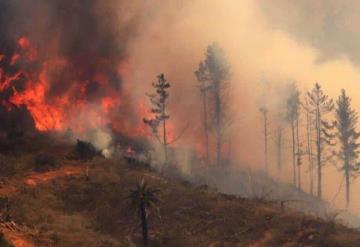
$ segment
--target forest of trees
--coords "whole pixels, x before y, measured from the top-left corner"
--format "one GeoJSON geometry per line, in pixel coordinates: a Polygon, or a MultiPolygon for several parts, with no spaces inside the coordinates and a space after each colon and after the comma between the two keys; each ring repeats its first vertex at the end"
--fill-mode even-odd
{"type": "Polygon", "coordinates": [[[200,62],[199,66],[195,73],[197,79],[199,84],[199,88],[202,100],[204,134],[205,138],[206,158],[207,163],[211,162],[209,155],[209,140],[211,134],[214,134],[215,138],[215,166],[224,165],[226,158],[224,155],[224,146],[226,129],[229,123],[229,116],[227,110],[227,92],[229,89],[228,81],[230,77],[230,67],[227,61],[224,53],[220,46],[216,43],[208,46],[205,55],[205,60],[200,62]]]}
{"type": "MultiPolygon", "coordinates": [[[[306,156],[308,165],[306,168],[308,186],[306,186],[309,194],[314,195],[321,199],[323,198],[323,170],[324,166],[335,164],[336,168],[341,172],[344,181],[345,201],[346,208],[349,209],[350,199],[350,192],[351,184],[360,172],[358,158],[360,151],[359,149],[360,145],[358,141],[360,134],[357,130],[358,118],[357,112],[351,106],[351,100],[343,88],[340,95],[335,103],[323,90],[319,83],[315,83],[311,91],[306,92],[302,98],[301,93],[297,88],[296,83],[290,83],[287,92],[284,104],[285,112],[283,119],[273,124],[274,128],[272,132],[274,137],[275,151],[275,158],[280,175],[283,166],[282,157],[283,149],[287,142],[283,140],[284,131],[288,130],[290,140],[288,145],[291,149],[291,155],[292,165],[291,165],[293,185],[300,190],[304,190],[301,178],[301,172],[304,156],[306,156]],[[300,123],[304,123],[304,128],[300,128],[300,123]],[[281,122],[288,124],[284,128],[281,122]],[[302,135],[299,133],[302,129],[305,133],[302,135]]],[[[266,120],[266,129],[264,138],[265,150],[267,150],[267,141],[270,130],[269,120],[266,120]]],[[[260,110],[263,117],[268,119],[271,112],[263,105],[260,110]]],[[[264,157],[265,163],[269,159],[267,151],[264,157]]]]}
{"type": "MultiPolygon", "coordinates": [[[[350,205],[350,191],[351,183],[360,172],[358,158],[360,151],[358,141],[360,134],[356,129],[358,122],[358,114],[350,107],[351,100],[344,89],[335,103],[324,91],[319,83],[315,83],[310,91],[302,93],[294,81],[286,85],[286,97],[282,100],[281,109],[274,112],[265,104],[258,108],[262,118],[264,151],[264,170],[269,174],[270,150],[270,143],[273,139],[275,153],[274,158],[277,168],[277,176],[280,180],[282,170],[288,165],[283,159],[285,148],[291,149],[291,162],[290,166],[292,173],[291,179],[294,187],[304,192],[306,187],[308,193],[323,199],[323,168],[327,165],[335,164],[343,176],[346,208],[350,205]],[[306,180],[300,176],[307,173],[306,180]],[[303,166],[304,161],[308,162],[307,167],[303,166]],[[304,181],[308,183],[305,187],[304,181]]],[[[229,131],[230,122],[230,115],[228,107],[230,84],[230,66],[222,49],[218,44],[212,43],[206,50],[204,60],[200,62],[195,74],[200,99],[201,121],[203,128],[203,144],[205,152],[202,157],[206,164],[219,167],[228,164],[230,159],[226,154],[230,152],[231,142],[229,131]]],[[[157,77],[157,82],[152,84],[155,92],[147,95],[150,99],[153,118],[143,120],[148,125],[163,149],[165,165],[169,160],[169,145],[178,139],[183,132],[174,140],[168,140],[167,125],[170,116],[167,112],[167,101],[170,94],[170,84],[166,79],[163,73],[157,77]]]]}

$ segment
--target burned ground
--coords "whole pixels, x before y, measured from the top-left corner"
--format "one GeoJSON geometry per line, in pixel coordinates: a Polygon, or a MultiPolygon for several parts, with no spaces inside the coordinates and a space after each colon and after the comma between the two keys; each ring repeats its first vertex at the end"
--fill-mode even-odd
{"type": "Polygon", "coordinates": [[[151,246],[356,246],[360,239],[358,232],[341,225],[333,219],[325,220],[298,213],[286,207],[282,207],[279,202],[267,202],[263,200],[253,200],[220,193],[206,185],[197,186],[178,178],[161,175],[147,166],[137,166],[134,170],[133,165],[121,159],[106,159],[97,157],[90,161],[68,160],[65,153],[55,154],[62,163],[54,170],[54,174],[65,165],[82,167],[89,166],[89,180],[84,175],[76,176],[71,175],[55,177],[33,186],[17,182],[18,191],[9,197],[11,221],[32,229],[30,238],[39,246],[140,246],[141,233],[137,215],[130,210],[127,195],[139,179],[143,178],[152,186],[160,189],[160,202],[157,210],[153,210],[149,216],[149,223],[151,246]]]}

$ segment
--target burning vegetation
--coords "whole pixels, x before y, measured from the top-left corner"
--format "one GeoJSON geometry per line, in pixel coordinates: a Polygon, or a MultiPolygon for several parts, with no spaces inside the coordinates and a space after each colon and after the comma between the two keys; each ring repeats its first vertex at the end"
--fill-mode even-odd
{"type": "MultiPolygon", "coordinates": [[[[332,210],[345,209],[339,217],[354,225],[360,225],[352,205],[356,205],[356,179],[360,170],[359,156],[360,152],[357,105],[352,100],[346,88],[328,93],[329,84],[314,82],[309,90],[300,72],[281,68],[286,62],[270,52],[275,44],[290,51],[301,49],[266,26],[256,0],[244,0],[245,8],[236,8],[242,4],[211,1],[209,9],[203,13],[206,0],[146,3],[142,1],[102,0],[37,0],[29,1],[0,1],[0,229],[6,241],[24,243],[30,246],[91,246],[225,246],[235,244],[250,246],[325,246],[336,242],[335,246],[354,246],[358,241],[358,232],[338,224],[332,210]],[[242,23],[254,23],[254,30],[264,35],[252,37],[253,30],[232,28],[240,15],[242,23]],[[224,17],[224,23],[212,20],[214,16],[224,17]],[[129,204],[138,213],[130,216],[129,204]],[[262,37],[272,36],[270,41],[263,42],[262,37]],[[331,174],[328,167],[336,168],[331,174]],[[259,53],[265,57],[263,62],[259,53]]],[[[308,71],[317,71],[315,58],[311,56],[311,65],[303,65],[308,71]]],[[[314,79],[323,74],[314,72],[314,79]]]]}

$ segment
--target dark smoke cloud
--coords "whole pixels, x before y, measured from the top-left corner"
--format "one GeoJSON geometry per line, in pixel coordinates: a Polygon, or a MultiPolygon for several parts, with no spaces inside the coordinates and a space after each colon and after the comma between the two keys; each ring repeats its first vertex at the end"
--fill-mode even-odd
{"type": "Polygon", "coordinates": [[[288,0],[266,1],[258,1],[264,14],[268,17],[269,23],[273,28],[278,28],[286,31],[292,35],[299,41],[304,42],[317,48],[322,52],[318,60],[319,62],[337,58],[341,56],[346,56],[354,63],[359,65],[360,61],[360,35],[358,31],[358,24],[360,21],[359,10],[360,12],[360,2],[355,0],[347,0],[343,1],[333,0],[304,0],[294,1],[288,0]]]}
{"type": "Polygon", "coordinates": [[[41,0],[25,1],[17,0],[9,1],[1,0],[0,5],[0,30],[1,34],[0,47],[0,52],[10,55],[16,50],[16,40],[20,37],[25,36],[39,49],[39,62],[55,56],[65,59],[70,63],[53,71],[49,96],[61,95],[70,87],[69,82],[90,80],[88,91],[90,99],[96,98],[96,92],[101,91],[101,85],[93,78],[99,73],[108,75],[110,84],[114,90],[121,90],[121,79],[118,75],[117,71],[119,63],[126,57],[126,49],[129,40],[136,32],[136,14],[123,19],[123,14],[129,9],[129,5],[120,1],[112,1],[90,0],[85,1],[75,0],[57,0],[53,1],[41,0]]]}
{"type": "MultiPolygon", "coordinates": [[[[21,69],[29,72],[33,75],[38,75],[40,70],[44,69],[44,62],[48,62],[47,76],[48,80],[47,84],[48,88],[46,99],[50,103],[60,96],[67,94],[71,100],[76,100],[79,95],[78,90],[70,90],[81,84],[85,92],[85,100],[90,103],[99,104],[100,98],[114,93],[124,98],[122,78],[119,72],[119,67],[127,58],[127,48],[131,38],[135,36],[137,32],[139,9],[139,1],[105,0],[55,0],[51,1],[39,0],[24,1],[20,0],[0,0],[0,54],[5,54],[6,58],[0,61],[0,66],[5,69],[6,73],[11,75],[21,69]],[[11,65],[11,58],[13,54],[19,52],[19,46],[17,42],[20,37],[26,37],[37,50],[37,59],[29,62],[20,61],[15,65],[11,65]]],[[[13,84],[18,92],[24,91],[25,78],[21,78],[13,84]]],[[[1,99],[7,99],[13,94],[10,86],[6,91],[1,94],[1,99]]],[[[132,107],[129,104],[126,108],[132,107]]],[[[127,97],[126,101],[130,101],[127,97]]]]}
{"type": "Polygon", "coordinates": [[[127,44],[128,39],[135,30],[136,22],[136,18],[132,17],[125,20],[121,19],[121,8],[127,8],[126,4],[121,5],[121,1],[113,1],[89,0],[85,1],[75,0],[56,0],[52,1],[40,0],[25,1],[17,0],[9,1],[3,0],[0,2],[1,10],[1,24],[2,38],[13,39],[25,35],[45,47],[56,38],[59,43],[59,51],[61,55],[70,56],[81,53],[100,54],[108,57],[124,55],[125,48],[127,44]]]}

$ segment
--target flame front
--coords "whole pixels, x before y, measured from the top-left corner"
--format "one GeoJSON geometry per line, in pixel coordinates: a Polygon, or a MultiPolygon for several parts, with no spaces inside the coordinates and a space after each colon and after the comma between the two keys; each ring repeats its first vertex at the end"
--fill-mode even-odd
{"type": "MultiPolygon", "coordinates": [[[[145,111],[142,103],[131,106],[126,102],[121,101],[126,97],[112,80],[111,75],[112,71],[108,73],[109,60],[98,58],[93,61],[90,67],[101,68],[93,71],[87,67],[62,58],[56,57],[41,58],[37,49],[26,37],[22,37],[17,41],[18,52],[12,55],[9,62],[11,68],[17,68],[15,73],[7,73],[4,68],[0,68],[0,92],[5,95],[11,95],[4,98],[2,104],[10,111],[15,108],[25,107],[32,116],[36,129],[40,131],[63,131],[70,129],[81,132],[94,128],[109,126],[119,131],[139,135],[146,135],[145,131],[140,118],[129,122],[120,116],[124,115],[141,116],[145,111]]],[[[120,61],[116,68],[116,73],[128,73],[129,69],[124,62],[120,61]]],[[[0,55],[0,62],[5,59],[5,55],[0,55]]]]}

